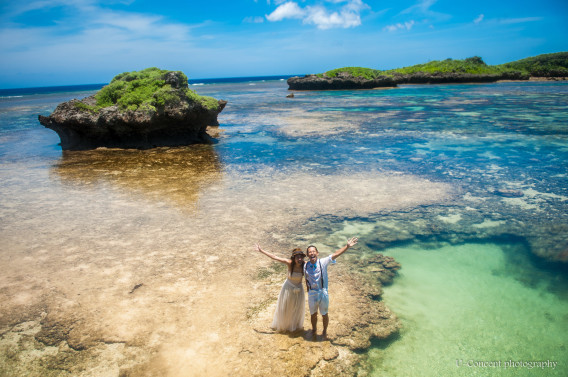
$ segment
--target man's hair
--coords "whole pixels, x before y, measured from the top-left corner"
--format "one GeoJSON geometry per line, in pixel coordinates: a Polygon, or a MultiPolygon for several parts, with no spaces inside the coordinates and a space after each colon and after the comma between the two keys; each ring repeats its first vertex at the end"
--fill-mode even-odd
{"type": "Polygon", "coordinates": [[[306,251],[307,251],[311,248],[313,247],[319,254],[319,251],[316,246],[312,245],[311,245],[307,247],[306,251]]]}

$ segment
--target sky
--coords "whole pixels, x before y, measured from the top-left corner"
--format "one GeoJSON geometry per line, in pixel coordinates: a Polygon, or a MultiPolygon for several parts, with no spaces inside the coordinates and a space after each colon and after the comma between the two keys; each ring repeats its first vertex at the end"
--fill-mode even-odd
{"type": "Polygon", "coordinates": [[[0,0],[0,88],[34,87],[63,85],[108,83],[116,74],[152,67],[183,71],[190,79],[274,75],[299,75],[324,72],[339,67],[358,66],[384,70],[451,58],[456,60],[478,55],[488,64],[500,64],[545,53],[568,51],[568,0],[484,0],[466,1],[452,0],[128,0],[0,0]]]}

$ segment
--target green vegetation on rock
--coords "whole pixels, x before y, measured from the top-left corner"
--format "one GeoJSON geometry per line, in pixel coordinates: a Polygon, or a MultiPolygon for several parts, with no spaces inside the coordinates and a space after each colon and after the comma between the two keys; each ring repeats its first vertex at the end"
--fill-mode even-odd
{"type": "Polygon", "coordinates": [[[96,106],[90,106],[83,102],[79,101],[78,101],[74,103],[74,106],[80,110],[84,111],[88,111],[94,113],[96,113],[99,109],[98,110],[96,106]]]}
{"type": "Polygon", "coordinates": [[[501,74],[507,70],[513,71],[513,69],[508,69],[497,66],[489,66],[479,56],[475,56],[461,60],[448,59],[441,61],[431,61],[427,63],[385,71],[384,73],[390,75],[395,73],[404,74],[412,74],[420,72],[428,73],[432,74],[437,73],[479,74],[501,74]]]}
{"type": "Polygon", "coordinates": [[[361,77],[371,80],[381,76],[410,75],[419,73],[432,74],[461,74],[484,75],[511,75],[518,74],[526,76],[557,77],[568,77],[568,52],[558,52],[560,53],[546,54],[500,65],[487,65],[481,57],[476,56],[460,60],[448,59],[440,61],[431,61],[427,63],[400,68],[381,71],[369,68],[357,67],[348,67],[340,68],[328,71],[323,74],[318,74],[317,77],[337,77],[338,74],[344,72],[350,74],[355,77],[361,77]]]}
{"type": "Polygon", "coordinates": [[[381,75],[382,73],[381,71],[368,68],[358,67],[343,67],[345,68],[340,68],[325,72],[324,76],[331,77],[336,77],[338,74],[343,72],[351,74],[354,77],[362,77],[371,80],[381,75]]]}
{"type": "Polygon", "coordinates": [[[558,53],[544,54],[533,57],[531,57],[508,63],[501,65],[508,68],[525,71],[534,77],[568,77],[568,52],[560,52],[558,53]]]}
{"type": "Polygon", "coordinates": [[[179,71],[162,70],[154,67],[139,71],[125,72],[114,77],[109,85],[105,86],[95,95],[96,105],[92,106],[82,103],[77,103],[76,106],[82,110],[97,111],[103,108],[116,105],[122,110],[144,110],[153,112],[169,105],[174,105],[188,100],[199,103],[207,109],[217,109],[218,101],[211,97],[201,96],[189,89],[187,76],[179,71]],[[177,84],[177,88],[172,87],[172,84],[177,84]]]}

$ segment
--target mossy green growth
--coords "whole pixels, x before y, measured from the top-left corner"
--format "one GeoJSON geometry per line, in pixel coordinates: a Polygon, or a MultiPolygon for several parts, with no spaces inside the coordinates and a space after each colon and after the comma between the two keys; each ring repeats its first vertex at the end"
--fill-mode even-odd
{"type": "Polygon", "coordinates": [[[380,76],[387,76],[392,77],[398,74],[406,75],[418,73],[427,73],[432,74],[441,73],[448,74],[452,73],[461,74],[494,75],[500,75],[510,73],[521,73],[528,74],[532,76],[568,76],[568,52],[560,52],[562,53],[546,54],[513,62],[500,65],[487,65],[480,56],[475,56],[461,60],[455,59],[449,59],[437,61],[431,61],[427,63],[400,68],[380,71],[375,69],[360,67],[344,67],[328,71],[322,74],[317,74],[318,77],[335,77],[341,72],[345,72],[350,74],[355,77],[362,77],[366,79],[374,79],[380,76]]]}
{"type": "Polygon", "coordinates": [[[488,65],[478,56],[471,57],[461,60],[448,59],[440,61],[431,61],[427,63],[385,71],[386,74],[391,75],[397,73],[401,74],[428,73],[447,73],[470,74],[501,74],[507,71],[512,71],[514,70],[505,67],[488,65]]]}
{"type": "Polygon", "coordinates": [[[190,90],[187,84],[187,76],[181,72],[177,72],[181,77],[186,86],[179,89],[172,88],[171,85],[166,83],[166,75],[172,71],[164,70],[154,67],[139,71],[125,72],[114,77],[109,85],[102,88],[95,96],[96,100],[96,104],[95,108],[97,111],[103,108],[116,105],[122,110],[144,110],[153,112],[170,104],[174,104],[190,99],[191,101],[198,102],[208,109],[212,110],[218,108],[218,104],[217,100],[211,97],[201,96],[190,90]]]}
{"type": "Polygon", "coordinates": [[[99,109],[95,106],[91,106],[86,104],[83,102],[77,101],[79,102],[75,102],[74,106],[80,110],[84,111],[88,111],[92,113],[96,113],[99,109]]]}
{"type": "Polygon", "coordinates": [[[524,71],[535,77],[568,77],[568,52],[557,52],[559,53],[544,54],[519,60],[512,62],[501,65],[506,68],[524,71]]]}
{"type": "Polygon", "coordinates": [[[371,80],[381,75],[382,71],[377,70],[368,68],[360,67],[344,67],[325,72],[324,75],[328,77],[336,77],[339,73],[343,72],[351,74],[354,77],[362,77],[371,80]]]}

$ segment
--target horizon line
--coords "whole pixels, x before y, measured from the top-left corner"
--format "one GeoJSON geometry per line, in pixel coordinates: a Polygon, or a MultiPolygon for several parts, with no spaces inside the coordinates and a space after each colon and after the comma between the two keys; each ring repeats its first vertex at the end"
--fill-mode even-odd
{"type": "MultiPolygon", "coordinates": [[[[188,79],[188,84],[198,84],[201,82],[206,82],[210,83],[214,81],[221,82],[218,80],[235,80],[232,82],[237,82],[237,80],[246,81],[250,81],[250,79],[257,79],[253,81],[259,81],[263,79],[292,77],[306,75],[304,74],[301,75],[298,74],[294,75],[272,75],[250,76],[219,77],[200,78],[194,79],[188,79]]],[[[40,91],[50,89],[61,88],[92,87],[104,87],[110,83],[84,83],[82,84],[52,85],[32,87],[16,87],[0,88],[0,91],[5,92],[13,91],[38,90],[40,91]]]]}

